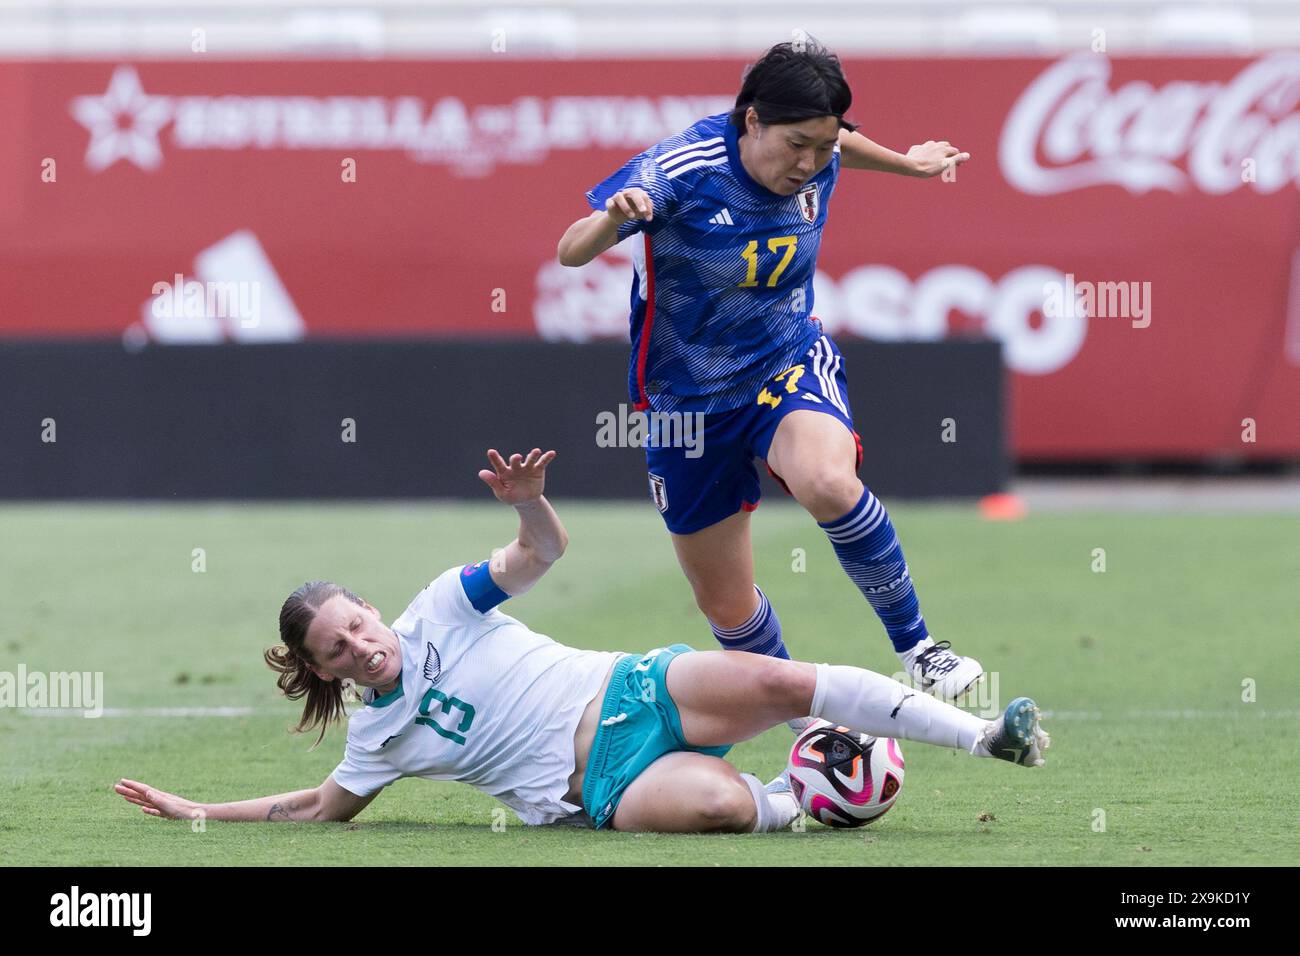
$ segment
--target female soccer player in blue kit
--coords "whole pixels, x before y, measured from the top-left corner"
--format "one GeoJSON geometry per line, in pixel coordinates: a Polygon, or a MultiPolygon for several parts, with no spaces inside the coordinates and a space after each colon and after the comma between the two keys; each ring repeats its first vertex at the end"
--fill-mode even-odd
{"type": "Polygon", "coordinates": [[[635,232],[644,237],[633,249],[635,274],[631,297],[630,391],[637,409],[661,413],[704,413],[703,450],[646,445],[650,487],[696,599],[722,647],[787,657],[778,617],[754,579],[749,520],[761,493],[753,458],[764,458],[770,471],[824,529],[844,569],[879,615],[904,667],[924,690],[954,700],[984,675],[980,663],[930,639],[895,530],[885,509],[856,476],[863,452],[851,417],[841,353],[810,314],[817,254],[829,204],[841,166],[928,178],[970,157],[945,141],[920,144],[902,155],[871,142],[844,119],[852,95],[837,58],[815,42],[777,44],[747,71],[733,111],[704,118],[634,157],[585,195],[595,212],[571,225],[560,241],[557,254],[563,265],[580,266],[635,232]]]}

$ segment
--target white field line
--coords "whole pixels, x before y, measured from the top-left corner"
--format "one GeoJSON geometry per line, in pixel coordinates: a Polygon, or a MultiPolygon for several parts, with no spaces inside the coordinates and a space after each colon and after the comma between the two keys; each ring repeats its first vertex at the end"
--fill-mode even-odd
{"type": "MultiPolygon", "coordinates": [[[[1137,709],[1120,712],[1109,712],[1085,710],[1042,710],[1042,720],[1166,719],[1171,720],[1213,720],[1238,718],[1275,719],[1300,719],[1300,709],[1276,709],[1258,708],[1253,705],[1244,705],[1236,709],[1137,709]]],[[[144,708],[103,708],[103,717],[189,718],[194,717],[213,717],[222,718],[273,715],[287,715],[286,711],[268,708],[236,707],[148,707],[144,708]]],[[[85,710],[73,708],[16,708],[17,712],[27,717],[84,717],[85,710]]]]}
{"type": "Polygon", "coordinates": [[[1012,490],[1025,501],[1031,514],[1079,511],[1170,513],[1201,513],[1284,512],[1292,515],[1300,511],[1300,481],[1293,477],[1262,478],[1240,477],[1207,478],[1195,477],[1184,478],[1118,477],[1083,479],[1063,479],[1031,477],[1014,481],[1012,490]]]}
{"type": "Polygon", "coordinates": [[[1177,709],[1135,709],[1122,712],[1111,712],[1080,710],[1043,710],[1041,716],[1044,721],[1051,720],[1157,719],[1179,720],[1252,718],[1267,719],[1292,719],[1300,717],[1300,709],[1274,709],[1256,708],[1252,705],[1245,705],[1241,708],[1216,710],[1191,708],[1177,709]]]}
{"type": "MultiPolygon", "coordinates": [[[[245,707],[228,707],[182,707],[104,708],[99,716],[110,717],[185,718],[190,717],[243,717],[256,715],[278,713],[270,709],[245,707]]],[[[87,711],[79,708],[19,708],[18,712],[25,716],[34,717],[84,717],[87,711]]]]}

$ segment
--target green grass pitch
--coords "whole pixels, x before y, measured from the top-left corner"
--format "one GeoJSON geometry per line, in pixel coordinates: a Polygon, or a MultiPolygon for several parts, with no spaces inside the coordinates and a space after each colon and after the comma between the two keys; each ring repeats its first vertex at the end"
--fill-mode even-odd
{"type": "MultiPolygon", "coordinates": [[[[426,582],[451,565],[479,559],[514,535],[514,516],[500,504],[391,504],[6,506],[0,509],[0,671],[103,671],[106,706],[128,713],[91,719],[0,709],[0,863],[7,865],[391,864],[1270,865],[1299,863],[1300,661],[1296,641],[1300,516],[1037,514],[1017,523],[984,523],[971,508],[892,506],[930,628],[997,672],[1000,702],[1028,693],[1056,718],[1044,721],[1054,740],[1046,768],[1031,770],[906,743],[907,774],[897,807],[863,831],[835,831],[810,823],[805,831],[756,836],[631,835],[560,828],[493,827],[495,801],[465,785],[399,781],[350,824],[192,824],[148,818],[110,790],[123,775],[202,801],[241,799],[316,785],[338,761],[345,732],[337,728],[318,749],[286,732],[298,709],[278,696],[260,651],[277,640],[277,609],[289,591],[308,578],[334,578],[372,601],[390,622],[426,582]],[[252,708],[247,716],[156,717],[134,710],[177,707],[252,708]],[[191,570],[196,548],[203,548],[206,571],[191,570]],[[1105,550],[1105,573],[1093,571],[1097,548],[1105,550]]],[[[676,641],[712,646],[656,513],[648,504],[569,504],[555,501],[572,537],[569,552],[535,590],[505,607],[533,628],[575,646],[640,651],[676,641]]],[[[779,612],[793,656],[895,671],[898,663],[873,613],[839,569],[828,543],[807,515],[786,503],[768,502],[754,517],[757,576],[779,612]]],[[[784,726],[735,748],[733,762],[766,777],[780,770],[791,738],[784,726]]]]}

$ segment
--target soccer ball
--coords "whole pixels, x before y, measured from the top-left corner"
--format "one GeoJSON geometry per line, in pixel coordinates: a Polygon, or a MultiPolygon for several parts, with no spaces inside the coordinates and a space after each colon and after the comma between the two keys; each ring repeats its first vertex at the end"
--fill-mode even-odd
{"type": "Polygon", "coordinates": [[[897,799],[904,779],[904,760],[896,740],[858,733],[819,719],[800,734],[792,747],[788,768],[793,792],[804,811],[819,822],[832,827],[847,828],[863,826],[887,812],[897,799]]]}

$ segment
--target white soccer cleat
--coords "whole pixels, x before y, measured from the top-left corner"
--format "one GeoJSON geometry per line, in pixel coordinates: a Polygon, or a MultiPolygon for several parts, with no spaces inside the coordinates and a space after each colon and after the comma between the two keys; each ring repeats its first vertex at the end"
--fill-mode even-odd
{"type": "Polygon", "coordinates": [[[1020,697],[1012,701],[1007,707],[1002,717],[990,721],[971,751],[972,755],[997,758],[1025,766],[1042,766],[1045,762],[1043,753],[1051,744],[1050,736],[1039,725],[1040,711],[1034,701],[1027,697],[1020,697]]]}
{"type": "Polygon", "coordinates": [[[792,825],[802,814],[799,800],[794,794],[788,768],[764,786],[768,799],[770,812],[777,814],[776,821],[778,829],[784,829],[792,825]]]}
{"type": "Polygon", "coordinates": [[[985,676],[983,669],[977,660],[955,654],[950,650],[950,642],[945,640],[937,643],[928,637],[907,651],[899,655],[905,668],[922,691],[948,701],[955,701],[985,676]]]}
{"type": "Polygon", "coordinates": [[[770,794],[788,793],[793,794],[792,785],[790,781],[790,774],[788,768],[764,786],[765,790],[770,794]]]}

